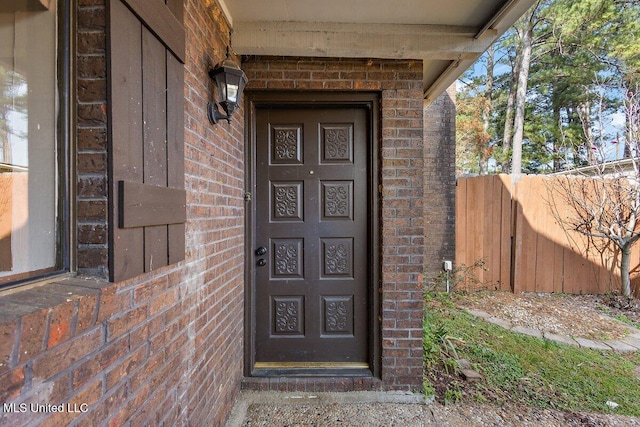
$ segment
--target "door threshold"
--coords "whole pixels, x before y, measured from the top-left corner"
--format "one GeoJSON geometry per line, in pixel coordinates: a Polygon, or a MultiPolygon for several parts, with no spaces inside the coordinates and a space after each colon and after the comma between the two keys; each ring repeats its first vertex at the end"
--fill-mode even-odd
{"type": "Polygon", "coordinates": [[[251,376],[258,377],[285,376],[312,376],[327,377],[364,376],[371,377],[372,373],[370,366],[366,363],[338,362],[255,362],[251,376]]]}

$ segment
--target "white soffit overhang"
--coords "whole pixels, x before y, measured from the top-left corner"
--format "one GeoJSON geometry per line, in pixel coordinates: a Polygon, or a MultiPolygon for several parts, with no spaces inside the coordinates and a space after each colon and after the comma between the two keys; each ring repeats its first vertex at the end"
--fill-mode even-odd
{"type": "Polygon", "coordinates": [[[427,102],[433,101],[450,85],[533,4],[535,0],[344,0],[218,0],[233,29],[233,49],[237,54],[252,55],[399,59],[418,59],[423,61],[424,96],[427,102]]]}

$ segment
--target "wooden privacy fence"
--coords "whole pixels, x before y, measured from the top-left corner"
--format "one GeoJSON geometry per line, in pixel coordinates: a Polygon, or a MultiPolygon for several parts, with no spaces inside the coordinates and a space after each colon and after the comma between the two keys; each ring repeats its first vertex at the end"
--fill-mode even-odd
{"type": "MultiPolygon", "coordinates": [[[[493,175],[458,179],[456,193],[456,266],[471,266],[482,260],[485,268],[472,269],[476,280],[468,281],[462,285],[491,289],[508,290],[515,292],[557,292],[577,294],[601,294],[613,290],[620,290],[621,284],[618,267],[620,253],[610,245],[603,249],[595,246],[578,233],[565,231],[554,218],[550,205],[546,180],[558,178],[539,176],[525,176],[512,187],[509,175],[493,175]]],[[[637,296],[640,289],[640,243],[632,252],[632,288],[637,296]]],[[[556,206],[561,210],[566,207],[556,206]]]]}

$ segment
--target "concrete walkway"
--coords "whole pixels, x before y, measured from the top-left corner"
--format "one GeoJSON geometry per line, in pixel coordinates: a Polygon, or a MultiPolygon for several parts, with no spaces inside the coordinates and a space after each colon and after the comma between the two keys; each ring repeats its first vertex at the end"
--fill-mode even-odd
{"type": "MultiPolygon", "coordinates": [[[[426,404],[433,400],[425,400],[424,394],[397,391],[383,392],[326,392],[312,393],[308,392],[242,391],[237,399],[226,427],[242,427],[247,421],[248,413],[264,413],[263,418],[255,424],[271,427],[293,425],[305,425],[311,426],[326,425],[327,419],[319,423],[308,418],[301,424],[293,419],[294,409],[302,407],[322,407],[322,413],[331,413],[331,408],[340,412],[339,418],[343,419],[344,425],[364,427],[370,423],[365,420],[371,417],[380,417],[385,425],[409,427],[416,425],[423,426],[427,409],[426,404]],[[367,406],[367,412],[364,423],[353,423],[354,419],[363,414],[358,414],[363,407],[357,405],[366,405],[373,403],[374,407],[367,406]],[[265,408],[270,408],[274,412],[267,414],[265,408]],[[355,412],[346,415],[347,409],[355,412]],[[370,411],[378,411],[382,413],[374,414],[370,411]]],[[[318,416],[317,411],[311,411],[308,416],[318,416]]]]}
{"type": "Polygon", "coordinates": [[[609,414],[569,413],[514,404],[496,405],[469,402],[446,406],[430,400],[426,401],[422,395],[396,392],[298,393],[266,391],[262,392],[242,391],[236,402],[232,415],[225,427],[490,427],[501,426],[524,427],[566,427],[570,425],[592,425],[618,427],[640,427],[640,418],[609,414]]]}
{"type": "Polygon", "coordinates": [[[584,338],[554,334],[534,329],[514,325],[509,321],[495,317],[484,311],[469,309],[464,309],[469,313],[478,318],[500,326],[511,331],[560,343],[586,348],[602,350],[612,350],[620,352],[628,352],[640,350],[640,330],[625,324],[619,323],[630,331],[626,337],[614,340],[592,340],[584,338]]]}

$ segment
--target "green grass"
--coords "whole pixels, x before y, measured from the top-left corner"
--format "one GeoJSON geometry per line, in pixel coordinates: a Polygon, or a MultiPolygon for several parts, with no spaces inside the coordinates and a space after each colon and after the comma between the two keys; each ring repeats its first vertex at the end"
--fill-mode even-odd
{"type": "Polygon", "coordinates": [[[510,332],[500,327],[477,319],[463,311],[456,309],[447,295],[426,296],[425,333],[425,364],[427,372],[427,388],[435,392],[436,397],[448,403],[466,398],[499,403],[517,402],[539,407],[573,411],[585,411],[640,416],[640,379],[635,377],[633,371],[636,366],[640,366],[640,352],[622,354],[611,351],[599,351],[574,347],[510,332]],[[483,380],[475,383],[465,383],[459,380],[455,359],[467,359],[475,370],[483,374],[483,380]],[[605,404],[608,400],[619,404],[618,408],[612,409],[605,404]]]}
{"type": "Polygon", "coordinates": [[[640,329],[640,323],[635,322],[624,315],[618,314],[619,315],[615,315],[614,318],[626,324],[636,328],[639,329],[640,329]]]}

